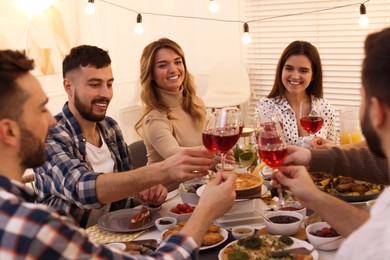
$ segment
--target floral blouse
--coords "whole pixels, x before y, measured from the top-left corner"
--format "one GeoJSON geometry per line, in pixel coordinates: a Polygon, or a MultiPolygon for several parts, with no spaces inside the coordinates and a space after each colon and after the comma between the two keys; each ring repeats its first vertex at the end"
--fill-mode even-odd
{"type": "MultiPolygon", "coordinates": [[[[285,97],[283,97],[279,100],[278,98],[268,98],[264,97],[256,104],[256,115],[258,114],[266,116],[273,112],[270,110],[276,110],[278,114],[276,115],[282,120],[284,135],[287,144],[301,146],[309,148],[311,145],[311,136],[298,137],[298,124],[294,110],[293,110],[285,97]]],[[[313,136],[322,136],[331,142],[336,143],[337,139],[336,124],[335,125],[334,111],[331,105],[326,100],[312,96],[313,109],[324,117],[324,122],[322,128],[313,136]]]]}

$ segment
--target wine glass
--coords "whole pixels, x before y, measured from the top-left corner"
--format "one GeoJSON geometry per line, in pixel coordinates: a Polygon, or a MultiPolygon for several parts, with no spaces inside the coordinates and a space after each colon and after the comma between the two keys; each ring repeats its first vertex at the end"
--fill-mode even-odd
{"type": "Polygon", "coordinates": [[[207,120],[202,133],[202,138],[203,144],[210,152],[214,152],[218,151],[218,148],[213,135],[214,130],[217,117],[217,111],[215,111],[211,113],[207,120]]]}
{"type": "Polygon", "coordinates": [[[240,109],[236,107],[227,107],[223,108],[215,113],[215,122],[213,130],[213,137],[217,148],[221,153],[221,170],[223,171],[225,168],[225,160],[227,152],[234,147],[241,135],[243,128],[243,124],[242,115],[240,109]]]}
{"type": "MultiPolygon", "coordinates": [[[[287,155],[287,147],[280,123],[281,122],[274,117],[271,121],[265,122],[258,127],[257,137],[259,156],[263,162],[264,162],[274,170],[272,171],[277,171],[278,167],[281,166],[287,155]]],[[[280,208],[284,206],[284,199],[281,186],[278,187],[279,204],[280,208]]]]}
{"type": "Polygon", "coordinates": [[[321,114],[318,112],[312,109],[312,100],[310,99],[303,99],[300,104],[300,123],[303,129],[311,135],[313,135],[319,131],[322,128],[324,120],[321,114]]]}

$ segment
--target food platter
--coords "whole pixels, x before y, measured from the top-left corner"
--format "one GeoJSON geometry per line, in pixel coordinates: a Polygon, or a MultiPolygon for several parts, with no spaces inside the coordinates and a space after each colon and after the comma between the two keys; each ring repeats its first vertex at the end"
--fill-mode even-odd
{"type": "Polygon", "coordinates": [[[157,212],[151,212],[151,221],[140,227],[136,228],[130,228],[130,221],[133,215],[139,212],[141,210],[138,208],[133,208],[131,209],[124,209],[111,212],[99,218],[98,223],[99,228],[109,231],[114,232],[135,232],[143,230],[154,226],[157,219],[162,216],[157,212]]]}
{"type": "MultiPolygon", "coordinates": [[[[311,252],[311,256],[313,257],[313,260],[318,260],[319,256],[319,254],[317,250],[315,249],[313,249],[313,245],[305,241],[293,237],[289,237],[293,240],[294,243],[290,246],[286,248],[286,249],[302,247],[306,248],[309,250],[314,250],[311,252]]],[[[218,257],[219,260],[224,260],[227,259],[223,257],[223,252],[229,247],[236,244],[239,241],[237,240],[228,244],[219,252],[218,257]]],[[[277,235],[276,237],[278,237],[277,235]]]]}
{"type": "MultiPolygon", "coordinates": [[[[225,229],[220,227],[219,232],[223,237],[223,240],[222,240],[215,244],[206,246],[202,246],[201,245],[200,250],[204,250],[216,247],[221,244],[225,242],[228,238],[228,231],[225,229]]],[[[163,240],[164,235],[167,230],[166,230],[161,233],[160,242],[163,240]]]]}
{"type": "Polygon", "coordinates": [[[310,172],[310,174],[317,187],[321,190],[341,199],[347,202],[364,202],[369,200],[376,199],[384,189],[384,185],[375,184],[363,181],[356,180],[349,177],[344,176],[332,177],[329,173],[319,172],[310,172]]]}

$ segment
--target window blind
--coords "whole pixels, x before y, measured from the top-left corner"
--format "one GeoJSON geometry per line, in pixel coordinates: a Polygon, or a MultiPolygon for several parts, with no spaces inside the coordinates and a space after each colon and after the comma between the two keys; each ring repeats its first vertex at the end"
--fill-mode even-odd
{"type": "Polygon", "coordinates": [[[252,95],[247,107],[246,121],[248,126],[253,124],[256,103],[264,96],[268,95],[272,87],[278,60],[285,47],[294,40],[305,40],[316,46],[320,54],[323,68],[323,78],[324,96],[334,107],[336,114],[336,121],[338,122],[339,109],[358,106],[360,102],[360,89],[361,85],[360,74],[362,60],[364,56],[364,38],[370,33],[389,26],[390,12],[390,0],[371,0],[365,3],[368,18],[370,23],[368,27],[360,27],[358,23],[360,15],[360,2],[354,1],[331,1],[319,0],[315,1],[273,0],[246,0],[241,2],[242,17],[244,21],[249,21],[249,31],[252,38],[251,45],[244,45],[244,62],[248,70],[252,89],[252,95]],[[322,11],[313,13],[312,11],[326,9],[322,11]]]}

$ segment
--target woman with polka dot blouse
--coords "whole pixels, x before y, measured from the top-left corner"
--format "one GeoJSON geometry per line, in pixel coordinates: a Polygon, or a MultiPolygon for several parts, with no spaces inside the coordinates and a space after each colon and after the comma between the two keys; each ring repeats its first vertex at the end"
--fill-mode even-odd
{"type": "Polygon", "coordinates": [[[315,136],[320,136],[335,144],[337,140],[333,107],[323,98],[322,73],[322,67],[320,57],[317,49],[311,43],[303,41],[294,41],[288,45],[282,54],[278,62],[273,88],[267,97],[262,98],[257,104],[256,111],[259,116],[266,116],[275,112],[282,122],[286,142],[291,145],[296,145],[306,147],[311,147],[311,138],[307,132],[302,128],[299,122],[300,103],[303,99],[310,98],[312,102],[313,109],[319,112],[324,117],[324,122],[320,131],[315,134],[315,136]]]}

